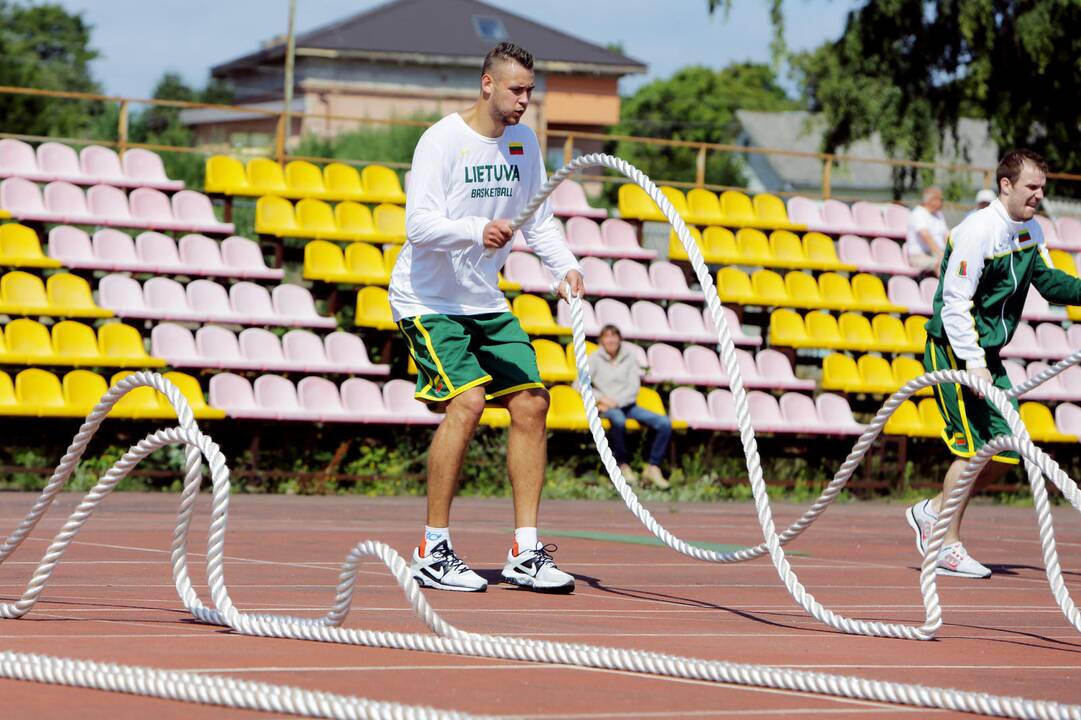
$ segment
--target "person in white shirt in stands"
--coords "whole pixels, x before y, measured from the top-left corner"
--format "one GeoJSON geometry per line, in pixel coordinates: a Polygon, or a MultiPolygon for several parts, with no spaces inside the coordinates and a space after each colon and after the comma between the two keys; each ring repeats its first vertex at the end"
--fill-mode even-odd
{"type": "Polygon", "coordinates": [[[905,248],[911,266],[922,271],[938,274],[944,250],[948,227],[941,211],[943,204],[943,196],[940,189],[932,186],[923,191],[922,203],[911,211],[908,225],[905,248]]]}
{"type": "Polygon", "coordinates": [[[977,194],[975,200],[977,206],[965,214],[966,219],[970,215],[989,206],[997,197],[993,190],[987,189],[981,189],[977,194]]]}
{"type": "MultiPolygon", "coordinates": [[[[427,521],[423,538],[413,553],[412,576],[423,587],[472,592],[485,590],[488,583],[455,554],[450,536],[449,515],[465,453],[487,401],[504,405],[510,412],[507,459],[514,504],[515,534],[501,577],[507,582],[539,591],[572,592],[575,578],[556,567],[549,552],[556,548],[538,542],[537,517],[546,464],[546,418],[550,399],[540,379],[534,349],[498,286],[498,273],[511,251],[511,223],[547,180],[540,147],[533,130],[520,124],[534,89],[533,56],[517,45],[502,42],[486,55],[480,80],[480,97],[469,109],[446,116],[424,132],[415,149],[406,202],[406,242],[393,269],[389,290],[391,309],[419,370],[416,397],[446,415],[434,435],[428,455],[427,521]]],[[[521,228],[526,241],[556,280],[561,296],[582,295],[584,287],[580,266],[568,248],[547,202],[521,228]]]]}

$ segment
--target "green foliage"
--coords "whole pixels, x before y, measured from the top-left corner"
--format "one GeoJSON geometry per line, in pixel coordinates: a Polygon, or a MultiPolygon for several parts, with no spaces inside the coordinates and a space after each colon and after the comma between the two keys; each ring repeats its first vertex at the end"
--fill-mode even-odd
{"type": "MultiPolygon", "coordinates": [[[[762,64],[738,63],[719,71],[699,66],[684,67],[671,77],[650,82],[621,103],[621,121],[612,131],[617,134],[632,135],[701,142],[734,143],[739,132],[735,113],[737,109],[777,111],[794,109],[795,103],[784,94],[771,67],[762,64]]],[[[689,179],[695,177],[697,149],[670,147],[621,142],[616,145],[615,154],[644,169],[653,177],[689,179]]],[[[743,186],[745,181],[740,161],[734,155],[710,152],[707,156],[706,183],[743,186]]]]}
{"type": "MultiPolygon", "coordinates": [[[[308,135],[302,138],[294,154],[303,156],[338,158],[343,160],[393,162],[410,163],[416,145],[426,128],[425,126],[400,125],[381,126],[377,125],[339,134],[332,138],[308,135]]],[[[409,119],[427,123],[434,122],[438,117],[419,115],[409,119]]]]}

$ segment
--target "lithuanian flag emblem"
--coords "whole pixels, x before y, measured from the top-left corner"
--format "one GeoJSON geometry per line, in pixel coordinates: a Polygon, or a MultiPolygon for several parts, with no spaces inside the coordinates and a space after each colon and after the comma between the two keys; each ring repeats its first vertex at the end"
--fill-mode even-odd
{"type": "Polygon", "coordinates": [[[967,261],[960,261],[958,268],[958,277],[967,277],[967,261]]]}
{"type": "Polygon", "coordinates": [[[509,151],[510,155],[524,155],[524,148],[522,143],[509,143],[509,151]]]}
{"type": "Polygon", "coordinates": [[[1030,232],[1026,229],[1022,229],[1019,233],[1017,238],[1019,243],[1023,243],[1031,239],[1030,232]]]}

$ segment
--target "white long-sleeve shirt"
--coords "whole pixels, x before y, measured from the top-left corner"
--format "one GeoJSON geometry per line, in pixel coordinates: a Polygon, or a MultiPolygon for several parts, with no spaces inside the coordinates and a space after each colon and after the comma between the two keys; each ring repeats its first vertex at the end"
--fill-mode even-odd
{"type": "MultiPolygon", "coordinates": [[[[533,131],[524,125],[508,126],[499,138],[488,138],[471,129],[459,113],[451,113],[429,128],[420,138],[414,153],[406,204],[406,242],[392,271],[389,294],[394,320],[427,314],[470,315],[508,311],[507,300],[498,286],[498,274],[511,251],[511,243],[486,256],[482,235],[485,225],[495,218],[514,219],[547,179],[539,144],[533,131]]],[[[546,202],[521,229],[526,241],[557,281],[579,266],[546,202]]]]}

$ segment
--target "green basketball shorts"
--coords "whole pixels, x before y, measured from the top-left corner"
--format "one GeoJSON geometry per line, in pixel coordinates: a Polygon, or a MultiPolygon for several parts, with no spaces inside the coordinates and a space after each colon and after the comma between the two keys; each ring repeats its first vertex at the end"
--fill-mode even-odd
{"type": "Polygon", "coordinates": [[[401,319],[398,324],[408,343],[411,354],[419,370],[415,398],[430,403],[442,403],[473,387],[485,385],[487,401],[530,388],[543,388],[533,346],[518,320],[511,312],[474,315],[429,314],[401,319]]]}
{"type": "MultiPolygon", "coordinates": [[[[934,386],[936,403],[946,425],[943,431],[943,439],[952,453],[963,458],[971,457],[992,438],[1002,435],[1013,435],[1005,419],[988,401],[978,398],[968,387],[957,384],[942,384],[934,386]]],[[[929,337],[925,348],[924,367],[929,371],[960,368],[950,346],[929,337]]],[[[989,369],[996,387],[1007,390],[1012,387],[1005,369],[1000,359],[989,354],[987,358],[989,369]]],[[[1008,451],[994,456],[992,460],[1009,464],[1017,464],[1020,458],[1016,452],[1008,451]]],[[[1013,408],[1018,408],[1017,398],[1010,398],[1013,408]]]]}

